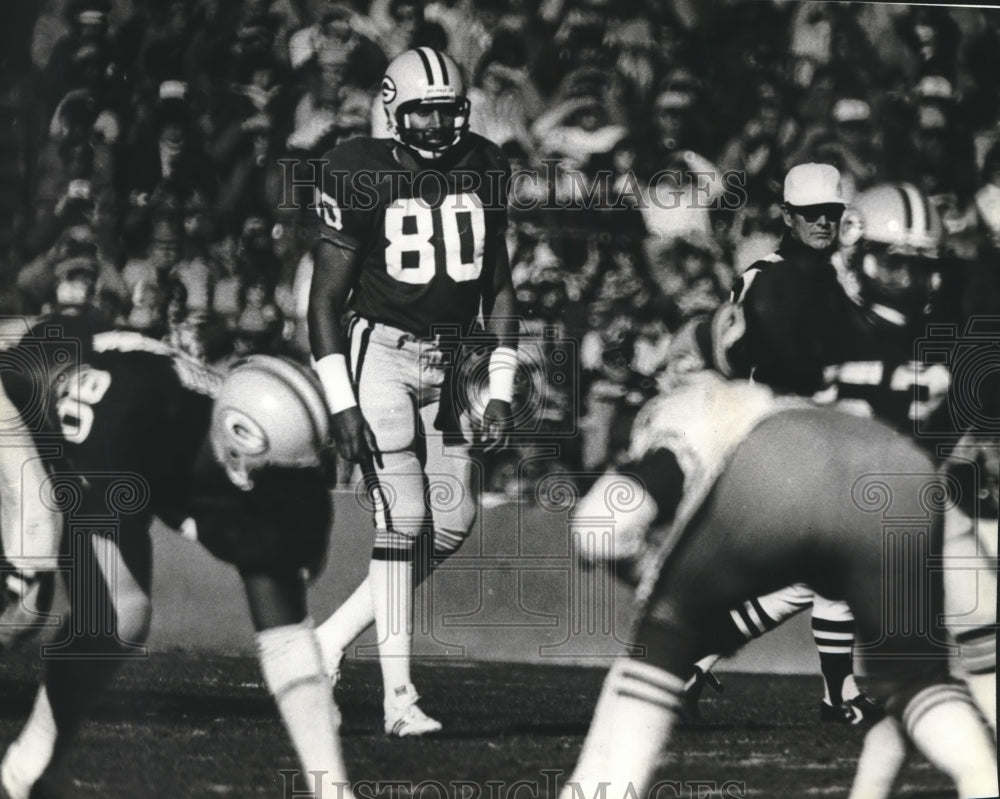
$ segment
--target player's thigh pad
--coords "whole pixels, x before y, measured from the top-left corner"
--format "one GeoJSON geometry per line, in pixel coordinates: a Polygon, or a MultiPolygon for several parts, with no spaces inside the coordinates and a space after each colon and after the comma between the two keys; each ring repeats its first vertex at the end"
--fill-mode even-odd
{"type": "Polygon", "coordinates": [[[434,429],[433,423],[438,411],[437,403],[432,403],[421,409],[422,429],[425,435],[426,451],[427,504],[431,514],[435,538],[435,549],[452,548],[469,534],[476,518],[482,478],[481,472],[465,445],[445,445],[445,435],[434,429]]]}
{"type": "Polygon", "coordinates": [[[416,444],[417,424],[416,396],[420,378],[419,364],[409,347],[395,347],[381,328],[374,328],[369,336],[365,336],[366,331],[352,333],[352,365],[358,386],[358,396],[360,409],[375,437],[378,451],[383,454],[412,450],[416,444]]]}

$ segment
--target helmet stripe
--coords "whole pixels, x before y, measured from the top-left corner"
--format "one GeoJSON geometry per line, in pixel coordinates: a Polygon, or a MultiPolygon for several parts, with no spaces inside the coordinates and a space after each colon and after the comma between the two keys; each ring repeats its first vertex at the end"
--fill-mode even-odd
{"type": "Polygon", "coordinates": [[[449,77],[447,65],[442,54],[437,50],[429,48],[436,58],[441,70],[443,85],[449,85],[449,77]]]}
{"type": "Polygon", "coordinates": [[[425,51],[431,49],[429,48],[422,47],[415,50],[422,62],[426,73],[428,84],[433,85],[437,82],[434,73],[431,62],[425,51]]]}
{"type": "Polygon", "coordinates": [[[928,226],[928,214],[926,206],[920,192],[913,186],[909,184],[904,184],[903,189],[909,198],[913,213],[913,218],[907,228],[906,232],[908,237],[917,236],[922,237],[926,235],[928,226]]]}
{"type": "Polygon", "coordinates": [[[913,209],[910,197],[904,185],[896,187],[901,199],[904,216],[904,229],[902,232],[904,237],[907,236],[912,229],[913,223],[913,209]]]}

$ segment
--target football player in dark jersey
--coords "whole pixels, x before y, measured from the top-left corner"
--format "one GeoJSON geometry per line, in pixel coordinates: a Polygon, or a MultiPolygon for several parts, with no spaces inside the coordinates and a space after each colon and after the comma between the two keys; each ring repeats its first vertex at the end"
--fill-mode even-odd
{"type": "Polygon", "coordinates": [[[419,735],[440,730],[440,724],[420,711],[410,673],[412,606],[416,541],[431,536],[434,559],[444,558],[459,548],[475,520],[480,479],[467,450],[473,433],[489,448],[503,445],[510,418],[518,332],[505,237],[508,164],[497,146],[468,130],[469,107],[458,68],[448,56],[425,46],[403,53],[389,65],[380,89],[391,139],[354,138],[326,154],[315,203],[321,221],[308,314],[311,347],[331,412],[333,438],[342,456],[361,464],[374,509],[375,539],[367,580],[318,631],[334,682],[344,648],[374,620],[377,629],[385,694],[385,730],[393,736],[419,735]],[[485,324],[490,398],[476,417],[478,431],[462,430],[464,389],[455,378],[463,338],[473,334],[481,315],[485,324]],[[345,311],[351,316],[346,335],[341,328],[345,311]]]}
{"type": "Polygon", "coordinates": [[[238,569],[245,586],[261,669],[306,772],[321,772],[324,786],[347,785],[339,743],[337,714],[322,665],[320,649],[307,613],[304,573],[315,574],[323,563],[332,517],[330,470],[326,463],[328,416],[319,381],[305,368],[282,358],[252,355],[221,373],[138,333],[112,331],[95,334],[83,354],[73,340],[44,332],[0,353],[0,376],[22,427],[49,456],[46,478],[35,497],[24,497],[61,513],[65,529],[56,566],[66,583],[71,606],[56,640],[46,648],[45,675],[27,724],[3,756],[0,779],[8,797],[22,799],[57,789],[67,748],[93,699],[108,685],[123,659],[141,652],[149,629],[152,544],[148,530],[154,514],[238,569]]]}

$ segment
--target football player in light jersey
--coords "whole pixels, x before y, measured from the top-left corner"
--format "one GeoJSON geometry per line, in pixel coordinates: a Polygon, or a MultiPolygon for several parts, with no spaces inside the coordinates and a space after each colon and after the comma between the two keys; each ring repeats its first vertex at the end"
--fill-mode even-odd
{"type": "Polygon", "coordinates": [[[954,500],[931,460],[916,444],[881,421],[808,405],[805,399],[774,397],[766,387],[703,372],[675,394],[651,400],[637,419],[629,463],[620,473],[603,477],[575,509],[572,523],[581,556],[597,561],[610,551],[627,560],[617,567],[635,576],[634,656],[617,660],[606,678],[580,758],[563,796],[656,796],[654,778],[682,706],[692,662],[716,647],[731,625],[730,608],[785,585],[803,583],[829,598],[846,602],[858,626],[859,661],[873,693],[882,700],[888,717],[871,728],[854,791],[857,799],[887,796],[896,768],[905,755],[904,735],[936,766],[951,777],[962,799],[997,795],[996,743],[966,685],[951,677],[940,564],[945,514],[953,510],[954,500]],[[719,414],[705,419],[699,413],[708,410],[719,414]]]}
{"type": "MultiPolygon", "coordinates": [[[[339,716],[332,699],[307,607],[304,573],[316,574],[324,561],[332,516],[330,469],[327,464],[328,417],[321,387],[309,370],[287,359],[253,355],[221,373],[136,332],[99,332],[81,348],[77,338],[53,336],[47,328],[0,352],[2,388],[19,413],[5,418],[5,433],[30,434],[46,458],[47,476],[37,492],[20,498],[61,514],[65,527],[55,575],[66,580],[71,609],[47,650],[44,677],[27,724],[3,756],[0,775],[4,795],[16,799],[59,794],[67,750],[91,703],[110,683],[123,659],[142,654],[150,623],[151,521],[154,514],[238,569],[245,587],[262,671],[305,772],[322,772],[323,796],[341,787],[350,795],[338,737],[339,716]]],[[[43,581],[45,571],[21,579],[43,581]]],[[[5,528],[4,542],[18,538],[5,528]]]]}
{"type": "Polygon", "coordinates": [[[503,445],[510,418],[518,331],[505,237],[508,164],[497,146],[468,130],[469,107],[458,68],[450,57],[425,46],[403,53],[389,65],[380,89],[391,139],[356,138],[328,152],[316,190],[316,208],[321,220],[308,313],[310,345],[329,405],[333,437],[341,456],[360,463],[374,510],[375,539],[367,579],[317,632],[334,682],[344,648],[375,621],[384,686],[385,731],[394,736],[420,735],[440,730],[440,723],[421,712],[410,672],[414,579],[418,540],[432,539],[432,559],[442,559],[457,550],[474,524],[481,478],[467,452],[473,433],[462,427],[464,388],[456,378],[463,355],[462,339],[474,334],[481,316],[485,325],[490,396],[476,416],[479,440],[489,448],[503,445]],[[351,317],[345,334],[342,327],[345,311],[351,317]]]}

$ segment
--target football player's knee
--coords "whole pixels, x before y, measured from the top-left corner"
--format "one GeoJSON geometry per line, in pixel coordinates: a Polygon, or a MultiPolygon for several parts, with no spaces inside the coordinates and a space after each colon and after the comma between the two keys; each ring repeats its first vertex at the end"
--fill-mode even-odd
{"type": "Polygon", "coordinates": [[[444,557],[454,552],[469,535],[477,515],[477,508],[473,497],[455,477],[445,480],[432,480],[428,487],[428,503],[432,514],[434,553],[436,557],[444,557]]]}
{"type": "Polygon", "coordinates": [[[397,403],[384,403],[372,402],[366,397],[363,408],[363,414],[374,436],[379,453],[395,453],[414,449],[416,437],[416,425],[413,408],[408,401],[404,406],[397,403]]]}

